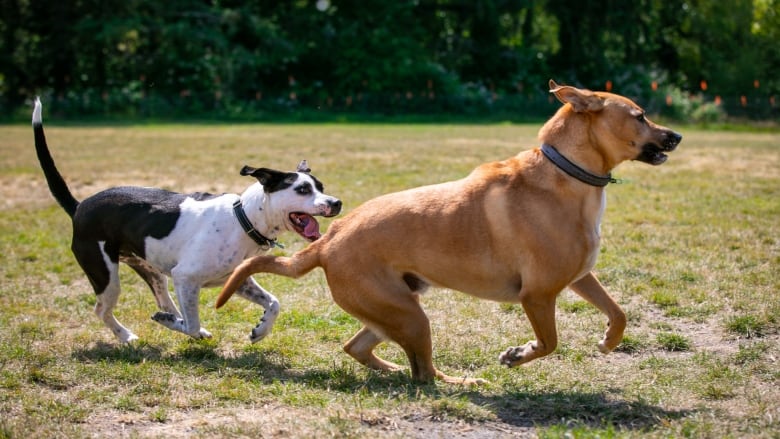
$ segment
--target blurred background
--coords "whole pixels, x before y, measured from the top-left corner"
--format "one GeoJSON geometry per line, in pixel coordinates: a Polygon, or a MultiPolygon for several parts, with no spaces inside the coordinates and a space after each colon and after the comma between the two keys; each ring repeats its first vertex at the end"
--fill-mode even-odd
{"type": "Polygon", "coordinates": [[[88,0],[0,0],[0,118],[28,120],[31,97],[41,95],[49,112],[63,118],[205,118],[243,120],[363,118],[426,116],[523,120],[546,118],[557,105],[549,97],[547,80],[631,96],[653,113],[679,120],[714,122],[729,119],[777,120],[780,109],[780,2],[776,0],[305,0],[290,1],[88,0]]]}

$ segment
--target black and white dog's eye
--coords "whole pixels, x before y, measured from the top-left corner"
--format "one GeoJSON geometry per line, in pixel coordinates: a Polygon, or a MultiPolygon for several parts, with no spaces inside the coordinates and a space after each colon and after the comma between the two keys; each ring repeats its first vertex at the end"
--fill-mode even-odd
{"type": "Polygon", "coordinates": [[[309,184],[305,184],[300,186],[295,189],[296,193],[300,194],[301,195],[309,195],[312,193],[312,189],[310,185],[309,184]]]}

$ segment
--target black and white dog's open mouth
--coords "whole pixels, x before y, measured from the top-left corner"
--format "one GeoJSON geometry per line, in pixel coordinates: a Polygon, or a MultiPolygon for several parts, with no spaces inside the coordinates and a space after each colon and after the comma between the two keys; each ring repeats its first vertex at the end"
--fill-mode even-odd
{"type": "Polygon", "coordinates": [[[289,218],[294,230],[305,239],[311,242],[315,241],[320,238],[321,234],[319,228],[319,224],[313,216],[302,212],[294,212],[289,214],[289,218]]]}

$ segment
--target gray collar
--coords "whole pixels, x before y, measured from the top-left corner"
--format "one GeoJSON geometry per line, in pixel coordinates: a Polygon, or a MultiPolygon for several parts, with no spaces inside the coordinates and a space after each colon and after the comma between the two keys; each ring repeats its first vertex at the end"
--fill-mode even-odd
{"type": "Polygon", "coordinates": [[[610,183],[617,183],[616,179],[612,178],[611,173],[604,176],[593,174],[577,165],[558,152],[556,148],[551,145],[545,143],[540,147],[543,154],[560,169],[572,177],[591,186],[603,187],[610,183]]]}
{"type": "Polygon", "coordinates": [[[248,218],[244,210],[243,209],[241,200],[239,198],[233,205],[234,212],[240,224],[249,237],[253,239],[259,246],[278,247],[283,248],[283,246],[276,241],[268,238],[264,236],[256,230],[248,218]]]}

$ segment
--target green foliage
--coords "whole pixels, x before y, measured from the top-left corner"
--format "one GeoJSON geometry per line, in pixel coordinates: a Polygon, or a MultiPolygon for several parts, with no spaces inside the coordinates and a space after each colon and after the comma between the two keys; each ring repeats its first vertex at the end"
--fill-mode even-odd
{"type": "Polygon", "coordinates": [[[690,119],[691,120],[697,123],[704,124],[711,124],[725,121],[727,115],[721,106],[711,102],[700,104],[692,113],[690,119]]]}
{"type": "Polygon", "coordinates": [[[545,86],[547,79],[603,90],[609,82],[616,90],[674,118],[704,123],[720,122],[725,113],[767,118],[777,115],[777,106],[768,99],[780,91],[776,70],[780,57],[776,49],[778,18],[776,0],[672,1],[641,0],[611,4],[565,0],[538,2],[482,0],[472,2],[351,0],[227,2],[84,0],[8,2],[0,10],[0,110],[11,115],[35,94],[43,95],[51,111],[73,117],[92,115],[135,118],[200,116],[254,119],[292,114],[310,118],[326,113],[390,114],[429,113],[466,115],[504,114],[540,117],[551,113],[545,86]],[[690,103],[687,95],[699,93],[702,79],[710,83],[708,95],[699,103],[690,103]],[[671,90],[660,96],[649,87],[654,81],[671,90]],[[715,95],[724,97],[724,106],[711,104],[715,95]],[[663,104],[670,93],[675,99],[672,105],[663,104]],[[744,95],[750,105],[739,105],[744,95]]]}

